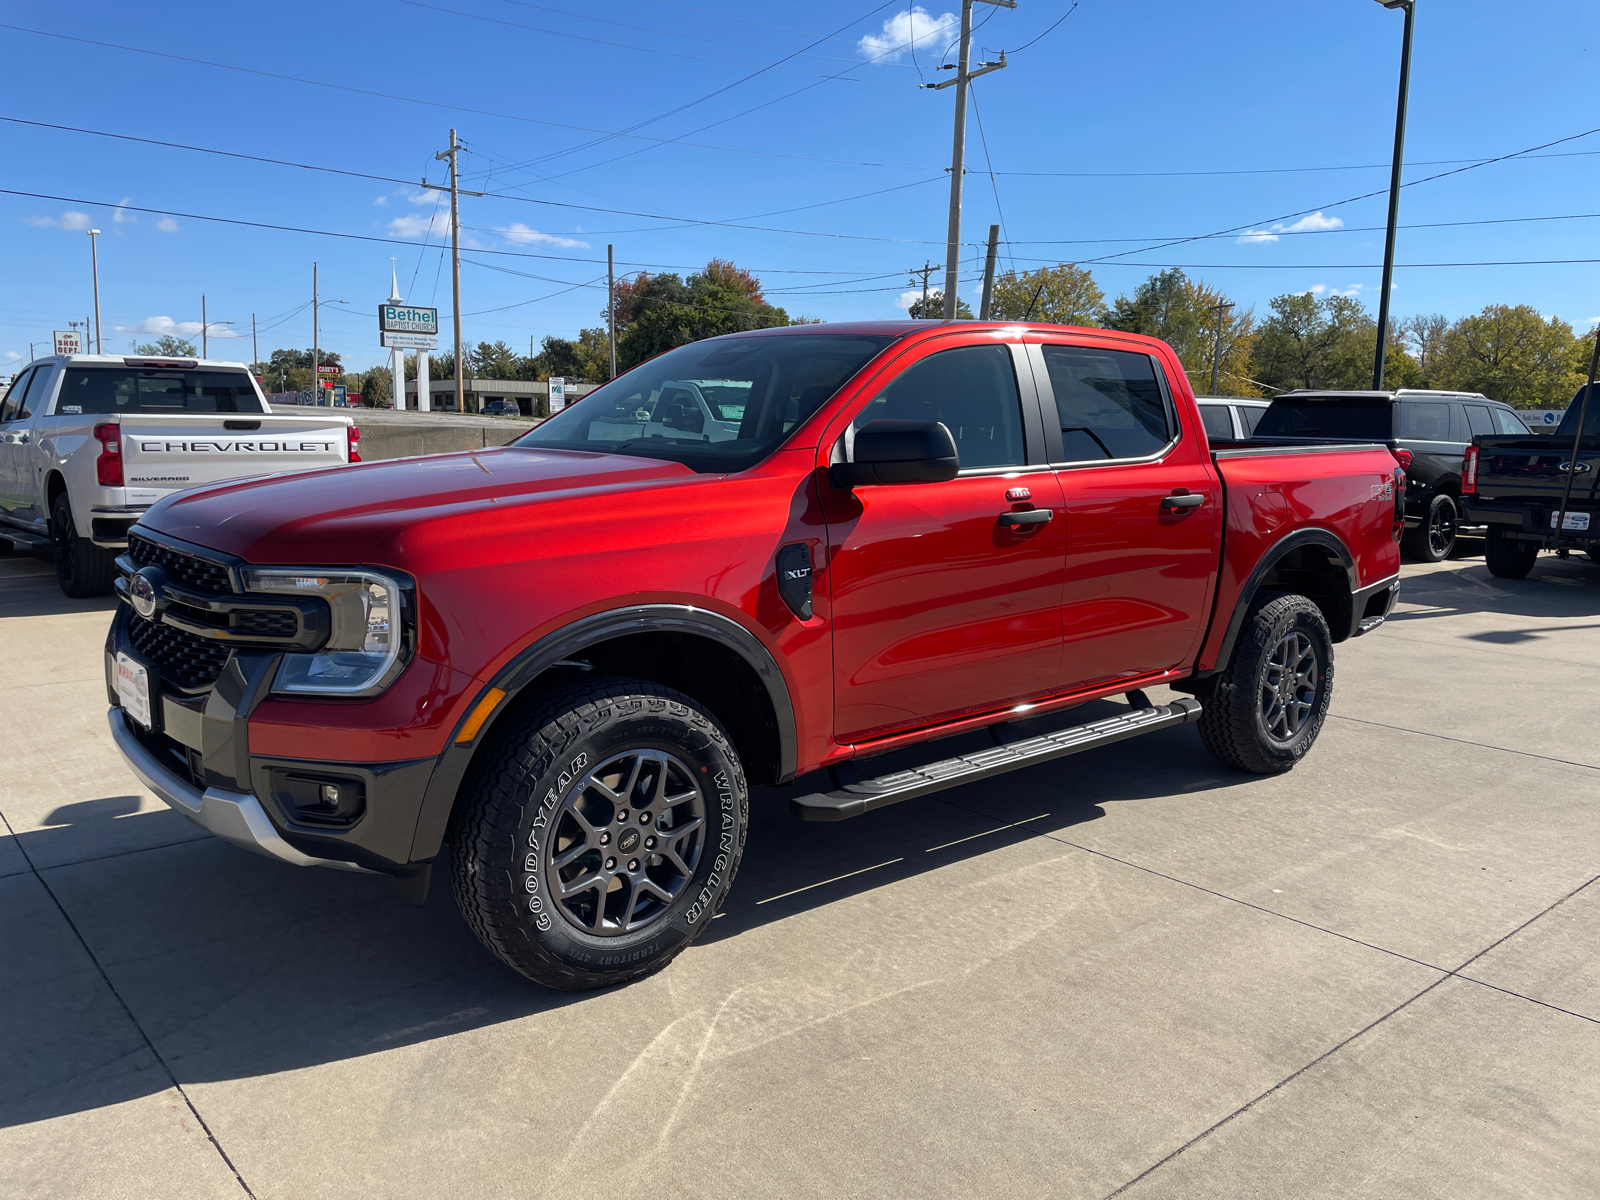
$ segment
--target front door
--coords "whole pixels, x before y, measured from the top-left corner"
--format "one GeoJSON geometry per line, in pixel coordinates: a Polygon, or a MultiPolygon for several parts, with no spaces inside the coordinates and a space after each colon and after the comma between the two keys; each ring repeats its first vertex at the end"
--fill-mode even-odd
{"type": "Polygon", "coordinates": [[[1191,663],[1206,625],[1220,549],[1222,495],[1200,428],[1184,428],[1155,356],[1110,345],[1044,341],[1031,350],[1047,413],[1058,418],[1046,432],[1056,461],[1065,510],[1065,572],[1063,609],[1063,674],[1070,687],[1098,686],[1191,663]]]}
{"type": "Polygon", "coordinates": [[[836,682],[835,736],[840,743],[856,742],[1013,705],[1056,689],[1060,662],[1060,607],[1064,547],[1058,484],[1045,464],[1037,412],[1025,423],[1023,404],[1037,405],[1021,350],[991,333],[924,346],[857,414],[845,436],[847,454],[856,430],[876,419],[939,420],[951,430],[963,468],[957,478],[944,482],[865,486],[828,494],[829,568],[836,682]],[[1004,525],[1000,515],[1029,509],[1050,510],[1051,519],[1041,524],[1004,525]],[[1018,365],[1028,392],[1019,390],[1018,365]]]}
{"type": "Polygon", "coordinates": [[[33,441],[36,436],[32,415],[36,401],[51,373],[50,366],[41,366],[21,376],[0,403],[0,513],[20,521],[30,521],[40,514],[36,511],[33,497],[32,460],[33,441]]]}

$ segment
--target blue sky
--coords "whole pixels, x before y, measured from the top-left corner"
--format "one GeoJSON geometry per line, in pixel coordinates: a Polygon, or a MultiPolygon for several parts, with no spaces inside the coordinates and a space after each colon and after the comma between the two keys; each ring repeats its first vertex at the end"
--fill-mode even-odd
{"type": "MultiPolygon", "coordinates": [[[[217,6],[184,0],[139,7],[13,0],[1,29],[8,78],[0,115],[385,177],[362,179],[3,121],[5,188],[67,199],[0,195],[0,355],[12,363],[91,307],[87,222],[97,226],[107,351],[168,329],[197,330],[203,291],[212,323],[227,322],[247,340],[212,342],[212,356],[249,359],[251,314],[261,327],[260,349],[310,345],[311,262],[320,269],[322,310],[321,343],[358,367],[379,361],[374,308],[388,294],[392,256],[407,301],[451,307],[443,205],[420,186],[454,125],[465,143],[463,186],[501,195],[463,201],[462,311],[467,341],[502,339],[525,352],[530,340],[601,323],[606,243],[615,243],[619,271],[694,270],[716,255],[753,269],[790,313],[838,320],[903,314],[911,266],[943,262],[953,91],[921,91],[953,36],[954,4],[821,0],[809,5],[745,5],[726,0],[547,0],[358,0],[342,5],[217,6]],[[342,238],[210,222],[203,215],[357,236],[342,238]]],[[[1282,291],[1348,292],[1375,307],[1385,198],[1337,202],[1386,188],[1402,17],[1369,0],[1084,1],[1051,32],[1071,0],[1020,0],[1015,11],[977,4],[975,59],[1010,49],[1010,66],[975,83],[968,128],[963,295],[975,296],[979,248],[991,221],[1003,220],[1002,266],[1090,260],[1109,298],[1132,288],[1158,265],[1179,264],[1259,313],[1282,291]]],[[[1584,327],[1600,315],[1600,262],[1459,267],[1410,265],[1600,258],[1600,133],[1404,189],[1401,217],[1402,228],[1393,308],[1458,316],[1494,302],[1525,303],[1584,327]]],[[[1600,6],[1585,0],[1418,0],[1406,178],[1435,174],[1600,128],[1600,6]]]]}

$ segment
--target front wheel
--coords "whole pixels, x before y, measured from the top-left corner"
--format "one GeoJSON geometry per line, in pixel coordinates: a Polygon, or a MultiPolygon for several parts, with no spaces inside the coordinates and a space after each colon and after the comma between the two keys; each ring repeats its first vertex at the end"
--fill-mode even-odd
{"type": "Polygon", "coordinates": [[[582,991],[624,982],[662,968],[705,930],[726,895],[742,855],[748,812],[747,785],[738,755],[719,723],[693,700],[671,689],[643,680],[605,677],[565,686],[501,722],[476,757],[464,784],[450,836],[453,885],[463,917],[486,946],[512,968],[542,985],[582,991]]]}
{"type": "Polygon", "coordinates": [[[1256,774],[1278,774],[1292,769],[1309,751],[1323,725],[1330,702],[1333,678],[1332,640],[1320,610],[1304,596],[1267,593],[1259,598],[1240,632],[1232,659],[1201,694],[1203,709],[1197,725],[1204,744],[1211,753],[1229,765],[1256,774]]]}
{"type": "Polygon", "coordinates": [[[54,563],[59,585],[65,595],[72,598],[88,598],[106,595],[111,591],[115,572],[115,552],[98,547],[78,535],[68,495],[61,491],[51,505],[51,529],[54,563]]]}
{"type": "Polygon", "coordinates": [[[1522,579],[1530,573],[1538,557],[1539,547],[1536,542],[1519,540],[1507,536],[1500,526],[1492,526],[1488,529],[1485,552],[1486,565],[1491,574],[1497,578],[1522,579]]]}
{"type": "Polygon", "coordinates": [[[1407,531],[1402,540],[1402,548],[1407,556],[1417,561],[1440,562],[1449,558],[1455,548],[1459,526],[1459,510],[1453,496],[1441,493],[1433,498],[1423,521],[1416,527],[1407,531]]]}

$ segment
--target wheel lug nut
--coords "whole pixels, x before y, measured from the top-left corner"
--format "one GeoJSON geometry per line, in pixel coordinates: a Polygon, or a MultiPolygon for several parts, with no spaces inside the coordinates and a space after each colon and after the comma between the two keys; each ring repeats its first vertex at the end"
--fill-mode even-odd
{"type": "Polygon", "coordinates": [[[647,849],[653,849],[656,843],[656,839],[653,837],[647,837],[645,841],[645,845],[647,849]]]}
{"type": "Polygon", "coordinates": [[[610,870],[615,869],[616,863],[616,858],[608,858],[605,863],[605,869],[610,870]]]}
{"type": "Polygon", "coordinates": [[[601,845],[608,845],[610,841],[610,836],[609,831],[605,833],[602,833],[599,840],[601,845]]]}
{"type": "Polygon", "coordinates": [[[640,815],[640,824],[648,824],[650,820],[650,815],[647,811],[640,815]]]}
{"type": "Polygon", "coordinates": [[[629,872],[633,872],[638,870],[639,864],[638,860],[631,860],[628,865],[629,872]]]}

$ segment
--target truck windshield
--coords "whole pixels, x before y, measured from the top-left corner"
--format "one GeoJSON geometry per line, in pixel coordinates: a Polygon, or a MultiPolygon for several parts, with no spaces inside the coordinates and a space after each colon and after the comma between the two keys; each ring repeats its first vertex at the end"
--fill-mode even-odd
{"type": "MultiPolygon", "coordinates": [[[[1579,415],[1587,385],[1579,388],[1565,414],[1557,431],[1557,436],[1571,439],[1577,436],[1579,415]]],[[[1589,399],[1587,412],[1584,416],[1583,440],[1600,438],[1600,385],[1596,385],[1589,399]]]]}
{"type": "Polygon", "coordinates": [[[1287,397],[1276,398],[1265,412],[1255,430],[1256,437],[1315,437],[1371,441],[1386,441],[1392,437],[1392,402],[1382,397],[1345,396],[1337,397],[1287,397]]]}
{"type": "Polygon", "coordinates": [[[243,371],[215,371],[120,367],[67,367],[55,410],[57,415],[143,413],[161,414],[219,412],[260,414],[265,411],[249,376],[243,371]]]}
{"type": "Polygon", "coordinates": [[[514,445],[614,453],[680,462],[698,472],[736,472],[755,465],[776,449],[792,430],[815,413],[894,338],[887,336],[807,334],[735,336],[686,345],[654,358],[583,398],[518,440],[514,445]]]}

